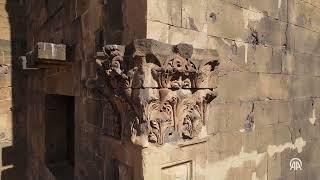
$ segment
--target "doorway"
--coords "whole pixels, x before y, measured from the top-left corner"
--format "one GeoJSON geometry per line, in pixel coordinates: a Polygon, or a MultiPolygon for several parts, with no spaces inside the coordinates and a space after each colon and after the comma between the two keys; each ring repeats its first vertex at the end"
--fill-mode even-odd
{"type": "Polygon", "coordinates": [[[74,135],[75,131],[74,110],[74,96],[55,95],[51,94],[46,96],[45,103],[46,110],[45,115],[45,138],[46,148],[45,155],[47,167],[58,180],[73,179],[74,175],[74,135]]]}

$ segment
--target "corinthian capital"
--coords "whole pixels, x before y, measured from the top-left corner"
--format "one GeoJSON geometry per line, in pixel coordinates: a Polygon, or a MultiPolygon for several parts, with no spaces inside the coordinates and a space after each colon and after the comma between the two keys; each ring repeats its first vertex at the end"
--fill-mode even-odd
{"type": "Polygon", "coordinates": [[[206,130],[205,125],[208,120],[207,113],[207,106],[217,95],[215,90],[217,86],[216,81],[217,75],[216,68],[219,64],[217,51],[213,50],[194,49],[191,45],[185,44],[179,44],[175,46],[147,39],[136,40],[131,44],[127,46],[109,45],[104,47],[96,56],[97,68],[97,77],[87,81],[87,87],[100,93],[100,97],[104,100],[105,104],[104,113],[104,134],[125,140],[130,140],[134,143],[144,146],[152,145],[161,145],[167,143],[183,141],[206,136],[206,130]]]}

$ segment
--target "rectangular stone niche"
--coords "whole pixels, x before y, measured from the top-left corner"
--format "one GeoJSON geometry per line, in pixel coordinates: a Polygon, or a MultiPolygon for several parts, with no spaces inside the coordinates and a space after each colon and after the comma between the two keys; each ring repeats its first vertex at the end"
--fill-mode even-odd
{"type": "Polygon", "coordinates": [[[186,161],[188,162],[184,162],[179,164],[170,165],[172,166],[162,168],[161,172],[161,176],[162,180],[191,180],[192,178],[192,161],[186,161]]]}

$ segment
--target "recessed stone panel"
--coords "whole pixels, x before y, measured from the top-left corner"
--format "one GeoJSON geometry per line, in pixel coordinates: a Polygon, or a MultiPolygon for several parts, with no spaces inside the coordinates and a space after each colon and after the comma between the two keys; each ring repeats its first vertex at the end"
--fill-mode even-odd
{"type": "Polygon", "coordinates": [[[191,180],[192,178],[192,162],[188,161],[189,162],[186,162],[174,165],[167,167],[162,168],[161,173],[161,180],[191,180]]]}

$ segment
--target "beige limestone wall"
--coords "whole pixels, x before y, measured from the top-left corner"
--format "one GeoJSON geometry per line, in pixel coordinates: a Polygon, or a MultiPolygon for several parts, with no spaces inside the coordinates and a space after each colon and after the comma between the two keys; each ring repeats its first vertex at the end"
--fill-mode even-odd
{"type": "Polygon", "coordinates": [[[319,155],[320,145],[320,103],[319,85],[320,77],[320,3],[316,0],[270,0],[266,1],[240,0],[148,0],[147,10],[147,37],[171,44],[176,44],[182,42],[193,44],[197,48],[217,49],[221,60],[218,91],[218,98],[211,104],[208,128],[210,135],[208,149],[208,166],[206,170],[208,180],[241,179],[245,180],[254,179],[268,180],[281,179],[319,179],[320,159],[319,155]],[[303,171],[290,171],[289,160],[295,157],[301,158],[303,165],[303,171]]]}

